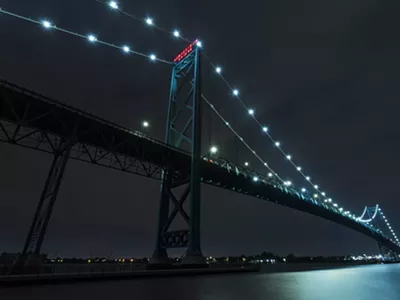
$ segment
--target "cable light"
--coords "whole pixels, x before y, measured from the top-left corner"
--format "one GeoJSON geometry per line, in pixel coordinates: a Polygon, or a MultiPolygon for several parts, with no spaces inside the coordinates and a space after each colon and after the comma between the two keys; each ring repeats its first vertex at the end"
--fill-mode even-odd
{"type": "Polygon", "coordinates": [[[153,23],[153,19],[148,17],[148,18],[145,19],[146,24],[150,26],[155,25],[153,23]]]}
{"type": "Polygon", "coordinates": [[[218,74],[220,74],[222,72],[222,68],[220,67],[216,67],[215,69],[218,74]]]}
{"type": "Polygon", "coordinates": [[[111,1],[110,0],[109,5],[112,9],[118,9],[119,7],[116,1],[111,1]]]}
{"type": "Polygon", "coordinates": [[[174,30],[173,33],[174,36],[176,37],[180,37],[180,32],[178,30],[174,30]]]}
{"type": "MultiPolygon", "coordinates": [[[[46,29],[50,29],[58,31],[67,34],[84,39],[92,43],[95,43],[110,47],[111,48],[117,49],[121,51],[124,51],[123,47],[118,46],[114,44],[100,40],[93,34],[86,35],[78,33],[56,26],[52,23],[46,19],[42,21],[29,18],[22,15],[11,12],[4,9],[0,7],[0,13],[6,15],[22,20],[39,25],[46,29]]],[[[130,50],[130,53],[140,56],[150,58],[152,57],[141,52],[130,50]]],[[[173,64],[172,62],[165,60],[156,58],[157,61],[168,64],[173,64]]]]}

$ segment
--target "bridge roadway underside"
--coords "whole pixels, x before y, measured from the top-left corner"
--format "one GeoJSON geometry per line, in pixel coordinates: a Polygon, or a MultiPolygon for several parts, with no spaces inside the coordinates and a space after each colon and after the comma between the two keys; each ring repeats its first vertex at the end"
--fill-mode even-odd
{"type": "MultiPolygon", "coordinates": [[[[73,145],[70,154],[70,158],[114,169],[155,179],[161,179],[162,170],[167,169],[172,170],[176,186],[188,181],[190,170],[190,155],[186,152],[150,138],[139,132],[128,129],[85,112],[50,99],[7,82],[0,79],[0,142],[8,143],[49,153],[57,152],[57,144],[61,139],[73,145]]],[[[321,205],[317,205],[298,196],[288,193],[273,185],[262,182],[255,182],[245,174],[229,171],[226,167],[203,160],[201,168],[201,176],[204,183],[275,203],[312,214],[334,222],[357,231],[374,239],[383,246],[399,254],[400,248],[384,236],[353,220],[321,205]]]]}

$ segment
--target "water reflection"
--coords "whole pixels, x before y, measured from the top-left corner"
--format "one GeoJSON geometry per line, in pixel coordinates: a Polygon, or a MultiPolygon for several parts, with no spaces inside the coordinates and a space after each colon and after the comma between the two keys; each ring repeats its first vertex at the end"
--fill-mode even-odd
{"type": "Polygon", "coordinates": [[[0,289],[0,299],[38,299],[47,300],[54,299],[61,300],[72,299],[76,300],[85,299],[136,299],[154,300],[163,299],[186,300],[234,300],[241,299],[250,300],[255,299],[290,300],[294,299],[315,300],[400,300],[400,264],[397,265],[377,265],[329,270],[292,272],[273,273],[217,275],[216,276],[182,277],[102,282],[11,288],[0,289]]]}

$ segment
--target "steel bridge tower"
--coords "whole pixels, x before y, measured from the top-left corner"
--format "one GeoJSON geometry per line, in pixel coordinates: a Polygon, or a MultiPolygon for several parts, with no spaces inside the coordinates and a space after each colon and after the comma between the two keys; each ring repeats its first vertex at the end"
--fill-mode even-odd
{"type": "Polygon", "coordinates": [[[196,40],[175,58],[172,73],[165,137],[165,143],[181,149],[184,143],[188,144],[191,157],[190,172],[185,180],[174,180],[171,168],[164,170],[161,185],[161,194],[158,225],[155,250],[151,262],[155,264],[168,263],[168,256],[167,249],[174,248],[187,248],[186,255],[182,262],[186,264],[204,264],[205,261],[202,254],[200,240],[200,220],[201,180],[200,176],[201,148],[201,59],[201,48],[196,40]],[[187,223],[187,229],[179,230],[170,230],[171,225],[179,213],[187,223]],[[186,185],[182,194],[178,198],[174,189],[182,185],[186,185]],[[190,215],[183,208],[184,202],[189,199],[190,203],[190,215]],[[171,212],[170,203],[174,204],[175,208],[171,212]]]}

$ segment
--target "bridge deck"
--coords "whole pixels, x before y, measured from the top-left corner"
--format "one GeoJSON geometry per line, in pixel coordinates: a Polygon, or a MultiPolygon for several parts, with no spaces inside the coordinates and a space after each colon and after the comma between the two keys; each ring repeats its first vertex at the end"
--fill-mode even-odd
{"type": "MultiPolygon", "coordinates": [[[[157,179],[161,178],[161,171],[167,168],[172,169],[177,183],[187,180],[190,169],[190,155],[186,152],[150,138],[142,133],[123,127],[80,110],[55,101],[2,80],[0,80],[0,141],[41,151],[52,153],[56,147],[56,141],[62,138],[74,144],[71,154],[71,158],[135,174],[157,179]]],[[[332,221],[362,233],[374,239],[389,249],[400,253],[400,247],[375,229],[366,224],[357,221],[341,212],[276,182],[253,171],[220,159],[210,159],[204,158],[201,168],[201,175],[204,183],[272,202],[312,214],[332,221]],[[252,180],[256,175],[260,179],[256,182],[252,180]]]]}

